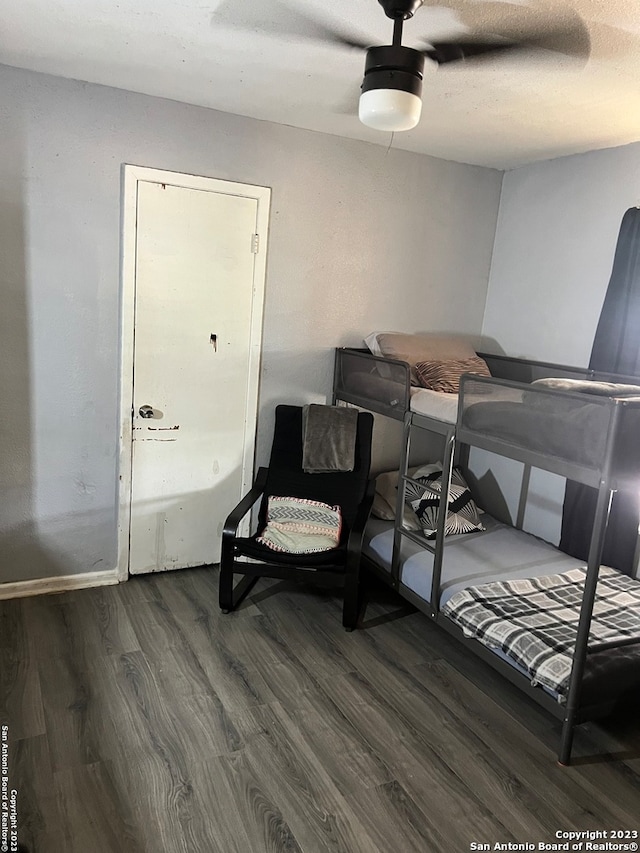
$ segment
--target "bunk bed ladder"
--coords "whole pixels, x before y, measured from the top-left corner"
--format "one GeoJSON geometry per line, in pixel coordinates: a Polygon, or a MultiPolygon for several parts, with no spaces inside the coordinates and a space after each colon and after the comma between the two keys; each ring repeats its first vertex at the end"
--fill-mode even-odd
{"type": "Polygon", "coordinates": [[[441,575],[445,544],[446,523],[449,501],[449,494],[453,469],[455,452],[455,429],[452,428],[446,435],[442,465],[443,465],[441,492],[437,520],[434,557],[432,573],[431,600],[431,615],[437,619],[440,609],[440,589],[441,575]]]}
{"type": "Polygon", "coordinates": [[[455,452],[455,425],[443,433],[445,439],[442,463],[442,482],[436,524],[436,536],[433,545],[409,532],[403,530],[403,521],[406,493],[406,484],[410,479],[408,474],[410,461],[412,429],[417,428],[412,415],[409,411],[404,419],[403,443],[400,464],[400,474],[398,485],[391,574],[393,588],[398,590],[401,584],[400,576],[401,549],[403,536],[418,542],[434,554],[433,563],[431,597],[428,606],[428,612],[432,617],[437,619],[439,611],[439,592],[444,546],[449,493],[455,452]]]}
{"type": "Polygon", "coordinates": [[[406,492],[406,478],[408,474],[411,442],[411,412],[406,412],[403,423],[403,442],[400,461],[400,475],[398,479],[396,510],[396,516],[394,526],[391,574],[393,589],[398,590],[400,581],[399,577],[402,536],[401,529],[403,520],[406,492]]]}

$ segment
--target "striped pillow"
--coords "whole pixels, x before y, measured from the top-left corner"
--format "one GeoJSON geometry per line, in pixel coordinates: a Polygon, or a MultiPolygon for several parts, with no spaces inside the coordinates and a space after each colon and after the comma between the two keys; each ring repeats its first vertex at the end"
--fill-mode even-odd
{"type": "Polygon", "coordinates": [[[459,393],[459,380],[463,373],[471,373],[484,376],[491,376],[490,372],[486,363],[482,358],[476,356],[460,360],[449,360],[427,361],[421,362],[416,365],[416,373],[420,385],[431,390],[449,393],[459,393]]]}
{"type": "MultiPolygon", "coordinates": [[[[405,500],[412,508],[416,514],[423,530],[424,536],[429,539],[435,539],[440,496],[442,489],[442,469],[439,464],[422,466],[414,475],[415,482],[408,482],[406,486],[405,500]]],[[[448,507],[445,525],[445,536],[484,530],[477,505],[473,500],[467,484],[458,469],[453,469],[448,500],[448,507]]]]}
{"type": "Polygon", "coordinates": [[[330,506],[322,502],[292,497],[269,496],[267,510],[267,524],[257,538],[257,542],[275,551],[291,553],[307,554],[330,550],[339,546],[342,524],[341,510],[339,506],[330,506]]]}

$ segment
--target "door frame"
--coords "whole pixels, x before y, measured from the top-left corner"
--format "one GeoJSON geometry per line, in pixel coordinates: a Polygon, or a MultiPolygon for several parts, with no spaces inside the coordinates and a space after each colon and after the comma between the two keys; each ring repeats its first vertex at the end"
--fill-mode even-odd
{"type": "Polygon", "coordinates": [[[117,577],[119,581],[127,580],[129,572],[132,472],[133,465],[132,418],[134,398],[133,377],[134,363],[137,218],[138,182],[151,182],[191,189],[209,191],[257,200],[257,249],[255,253],[249,358],[249,372],[247,392],[247,417],[245,422],[242,479],[242,493],[252,484],[257,418],[257,409],[260,367],[270,201],[271,192],[270,188],[134,165],[124,164],[122,169],[121,276],[120,365],[118,549],[117,577]]]}

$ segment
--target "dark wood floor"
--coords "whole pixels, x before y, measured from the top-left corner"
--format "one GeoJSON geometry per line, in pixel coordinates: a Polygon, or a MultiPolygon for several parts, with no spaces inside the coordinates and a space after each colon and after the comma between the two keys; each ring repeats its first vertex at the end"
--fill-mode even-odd
{"type": "Polygon", "coordinates": [[[10,786],[17,788],[21,840],[31,853],[255,853],[283,851],[287,853],[455,853],[470,850],[471,843],[555,841],[556,830],[640,829],[640,731],[638,704],[599,725],[582,726],[576,738],[576,765],[564,770],[555,764],[560,725],[418,613],[406,609],[386,591],[375,589],[363,629],[349,635],[340,626],[340,602],[331,595],[277,582],[263,582],[239,612],[223,617],[217,609],[217,573],[203,569],[133,579],[124,585],[0,603],[1,721],[10,724],[10,786]]]}

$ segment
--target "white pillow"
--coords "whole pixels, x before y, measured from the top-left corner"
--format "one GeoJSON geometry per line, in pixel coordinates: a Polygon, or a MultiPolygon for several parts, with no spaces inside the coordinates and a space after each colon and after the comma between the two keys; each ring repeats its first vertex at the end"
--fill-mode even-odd
{"type": "MultiPolygon", "coordinates": [[[[397,490],[399,475],[399,470],[379,474],[376,479],[376,489],[372,511],[373,515],[384,520],[395,520],[396,512],[397,490]]],[[[403,526],[409,530],[420,531],[421,527],[415,514],[409,505],[405,503],[403,518],[403,526]]],[[[409,469],[409,476],[413,476],[415,469],[409,469]]]]}
{"type": "Polygon", "coordinates": [[[382,356],[383,354],[378,341],[378,337],[382,335],[386,335],[390,334],[394,335],[403,334],[396,332],[373,332],[363,339],[363,341],[372,354],[378,356],[382,356]]]}

